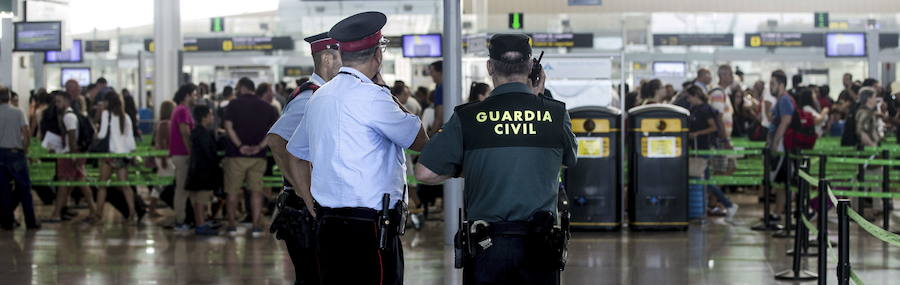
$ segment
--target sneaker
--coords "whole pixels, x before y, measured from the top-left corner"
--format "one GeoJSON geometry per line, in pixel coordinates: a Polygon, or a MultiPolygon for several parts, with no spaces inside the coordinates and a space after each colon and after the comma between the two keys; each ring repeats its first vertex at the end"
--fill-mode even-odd
{"type": "Polygon", "coordinates": [[[237,228],[235,227],[227,227],[227,231],[228,235],[233,236],[237,234],[237,228]]]}
{"type": "Polygon", "coordinates": [[[213,236],[218,234],[218,232],[208,225],[202,225],[195,228],[195,234],[201,236],[213,236]]]}
{"type": "Polygon", "coordinates": [[[726,221],[732,221],[739,208],[738,204],[736,203],[732,203],[732,206],[727,208],[726,217],[726,221]]]}
{"type": "Polygon", "coordinates": [[[409,217],[409,219],[412,224],[413,228],[417,230],[421,230],[423,226],[422,220],[421,219],[418,214],[410,214],[409,217]]]}
{"type": "Polygon", "coordinates": [[[262,236],[263,234],[263,229],[259,228],[253,228],[251,234],[252,237],[257,238],[262,236]]]}
{"type": "Polygon", "coordinates": [[[182,233],[187,232],[191,230],[191,228],[189,225],[185,224],[178,224],[174,226],[173,230],[177,232],[182,233]]]}

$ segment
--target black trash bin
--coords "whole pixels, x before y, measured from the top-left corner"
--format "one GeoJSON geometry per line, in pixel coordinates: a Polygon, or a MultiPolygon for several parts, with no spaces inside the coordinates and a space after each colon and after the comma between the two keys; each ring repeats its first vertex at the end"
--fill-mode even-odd
{"type": "Polygon", "coordinates": [[[628,127],[628,142],[630,146],[628,201],[629,228],[636,229],[686,230],[688,225],[688,187],[689,183],[687,143],[689,131],[688,119],[689,111],[678,106],[653,104],[637,107],[629,110],[628,127]]]}
{"type": "Polygon", "coordinates": [[[573,131],[578,142],[578,159],[577,166],[566,169],[565,184],[570,203],[571,219],[571,226],[576,229],[596,229],[611,230],[620,229],[622,222],[622,213],[621,204],[622,198],[620,169],[622,160],[620,154],[620,135],[621,111],[614,108],[590,106],[569,110],[571,119],[573,131]]]}

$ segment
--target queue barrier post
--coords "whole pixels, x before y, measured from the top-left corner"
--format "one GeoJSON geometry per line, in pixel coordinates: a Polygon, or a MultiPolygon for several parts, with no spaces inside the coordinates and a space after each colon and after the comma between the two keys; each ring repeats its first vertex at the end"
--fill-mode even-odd
{"type": "MultiPolygon", "coordinates": [[[[883,212],[882,217],[883,215],[882,227],[884,230],[889,231],[890,223],[890,213],[892,206],[892,200],[888,198],[882,198],[883,212]]],[[[890,166],[882,166],[882,192],[886,193],[890,193],[890,166]]],[[[890,160],[890,154],[888,150],[882,150],[882,158],[886,160],[890,160]]]]}
{"type": "MultiPolygon", "coordinates": [[[[860,163],[857,167],[857,181],[862,182],[866,182],[865,175],[866,177],[865,172],[866,166],[860,163]]],[[[863,198],[858,198],[857,212],[862,213],[864,213],[864,203],[862,203],[863,198]]],[[[866,187],[856,187],[857,192],[858,191],[866,191],[866,187]]],[[[864,150],[864,146],[860,145],[857,146],[857,151],[861,151],[860,152],[864,150]]]]}
{"type": "Polygon", "coordinates": [[[827,281],[826,277],[828,272],[827,263],[828,262],[827,251],[830,242],[828,238],[827,222],[829,194],[830,185],[825,179],[827,157],[823,155],[819,157],[819,169],[818,192],[819,190],[818,203],[819,210],[818,217],[818,236],[817,240],[818,246],[818,253],[817,268],[818,276],[823,276],[817,280],[819,285],[826,285],[827,281]]]}
{"type": "Polygon", "coordinates": [[[849,246],[849,219],[848,214],[849,200],[840,199],[837,206],[838,212],[838,229],[839,233],[838,246],[838,254],[837,277],[840,285],[849,285],[850,277],[849,246]]]}
{"type": "Polygon", "coordinates": [[[752,230],[759,231],[776,231],[781,229],[780,225],[772,223],[774,219],[771,214],[770,198],[772,185],[771,184],[771,172],[770,168],[771,152],[769,148],[765,148],[762,150],[763,172],[763,179],[762,183],[763,191],[763,204],[764,212],[761,224],[752,227],[752,230]]]}
{"type": "MultiPolygon", "coordinates": [[[[808,281],[817,279],[818,277],[815,273],[809,272],[801,268],[802,263],[801,256],[804,252],[805,240],[809,238],[803,234],[806,229],[801,219],[804,211],[804,201],[806,197],[804,193],[808,190],[808,183],[803,179],[797,179],[798,193],[795,217],[796,221],[794,225],[796,229],[794,237],[794,247],[791,253],[792,257],[792,268],[778,273],[775,277],[776,280],[803,281],[808,281]]],[[[807,166],[798,164],[791,176],[787,179],[791,181],[795,177],[799,178],[799,172],[801,168],[807,166]]],[[[785,219],[790,221],[790,218],[785,214],[785,219]]],[[[786,194],[790,195],[790,191],[786,194]]]]}

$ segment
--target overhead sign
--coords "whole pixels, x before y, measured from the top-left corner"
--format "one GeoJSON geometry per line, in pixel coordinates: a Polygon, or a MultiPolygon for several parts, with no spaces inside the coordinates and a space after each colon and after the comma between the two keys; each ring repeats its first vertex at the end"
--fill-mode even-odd
{"type": "Polygon", "coordinates": [[[576,47],[593,48],[593,33],[535,33],[530,35],[532,39],[532,47],[576,47]]]}
{"type": "Polygon", "coordinates": [[[314,69],[312,66],[285,66],[283,69],[283,76],[290,77],[296,77],[309,76],[313,73],[314,69]]]}
{"type": "Polygon", "coordinates": [[[830,25],[829,20],[829,13],[827,12],[816,12],[814,15],[814,27],[817,28],[829,28],[830,25]]]}
{"type": "Polygon", "coordinates": [[[225,26],[224,17],[213,17],[215,18],[211,18],[210,25],[210,32],[222,32],[225,30],[225,26]]]}
{"type": "Polygon", "coordinates": [[[824,47],[824,38],[822,33],[792,33],[774,32],[772,33],[751,33],[745,34],[745,47],[755,48],[762,47],[824,47]]]}
{"type": "MultiPolygon", "coordinates": [[[[186,52],[227,52],[250,51],[294,50],[294,40],[290,37],[222,37],[220,38],[185,38],[183,42],[183,50],[186,52]]],[[[152,39],[145,39],[144,44],[146,51],[152,52],[156,49],[152,39]]]]}
{"type": "Polygon", "coordinates": [[[110,50],[110,41],[108,40],[87,40],[83,43],[85,43],[84,48],[85,52],[109,52],[110,50]]]}
{"type": "Polygon", "coordinates": [[[509,13],[509,28],[515,30],[522,30],[524,26],[524,17],[523,13],[509,13]]]}
{"type": "Polygon", "coordinates": [[[733,46],[734,42],[734,34],[729,33],[727,34],[653,34],[653,42],[655,46],[733,46]]]}

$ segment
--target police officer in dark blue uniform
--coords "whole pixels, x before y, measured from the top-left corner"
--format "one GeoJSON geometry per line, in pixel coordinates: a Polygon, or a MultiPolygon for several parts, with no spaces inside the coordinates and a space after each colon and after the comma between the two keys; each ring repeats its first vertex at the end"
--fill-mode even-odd
{"type": "Polygon", "coordinates": [[[558,284],[560,271],[564,265],[567,234],[561,230],[558,220],[558,198],[559,174],[562,166],[574,166],[576,145],[568,113],[564,103],[538,95],[543,92],[543,71],[537,72],[538,76],[531,76],[533,64],[528,36],[518,34],[497,34],[490,39],[489,49],[488,72],[496,87],[486,100],[458,106],[452,117],[424,148],[416,166],[416,179],[428,183],[437,183],[452,177],[465,177],[464,203],[465,221],[457,236],[458,263],[464,267],[464,284],[558,284]]]}

